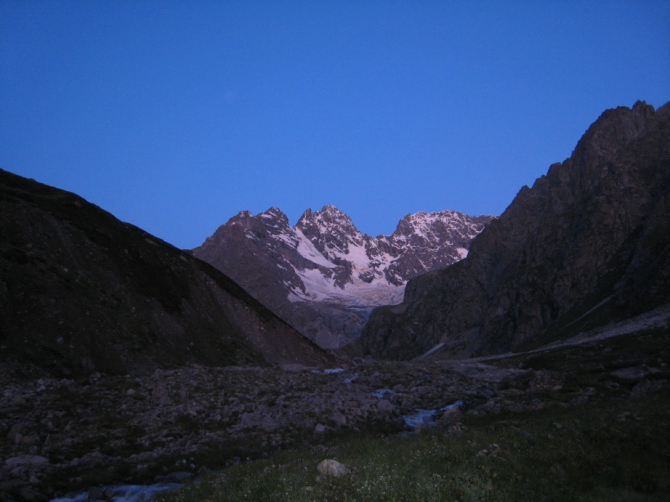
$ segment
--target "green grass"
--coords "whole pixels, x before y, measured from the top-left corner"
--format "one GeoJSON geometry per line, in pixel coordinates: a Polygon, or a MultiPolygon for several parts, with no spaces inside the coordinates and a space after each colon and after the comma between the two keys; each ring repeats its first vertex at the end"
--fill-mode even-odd
{"type": "MultiPolygon", "coordinates": [[[[545,407],[539,411],[512,412],[523,407],[503,406],[497,415],[463,414],[464,431],[455,432],[435,427],[407,437],[398,436],[397,430],[370,429],[364,432],[342,434],[328,438],[322,445],[303,447],[207,474],[196,484],[163,497],[163,502],[228,501],[256,500],[271,501],[656,501],[670,500],[670,376],[664,361],[670,360],[669,332],[663,329],[541,353],[521,355],[500,361],[499,365],[516,367],[521,362],[534,369],[560,373],[564,378],[562,390],[512,393],[504,399],[526,404],[539,397],[545,407]],[[610,374],[614,370],[641,364],[662,369],[647,378],[661,385],[651,392],[632,392],[637,382],[620,380],[610,374]],[[353,470],[345,478],[317,481],[316,465],[325,458],[335,458],[353,470]]],[[[501,384],[501,388],[527,389],[531,383],[529,375],[501,384]]]]}
{"type": "Polygon", "coordinates": [[[667,430],[670,423],[670,393],[666,391],[637,401],[604,399],[569,408],[557,405],[533,414],[503,414],[496,417],[468,417],[466,430],[456,434],[440,429],[430,429],[410,437],[362,435],[343,436],[338,443],[277,454],[267,459],[252,461],[204,476],[200,483],[163,497],[163,502],[228,501],[256,500],[271,501],[469,501],[492,500],[510,501],[537,500],[571,501],[580,500],[627,501],[670,500],[670,435],[667,430]],[[326,458],[333,458],[350,467],[353,472],[345,478],[317,481],[316,464],[326,458]],[[622,421],[618,419],[624,411],[630,413],[622,421]],[[480,452],[485,449],[494,453],[487,456],[480,452]]]}

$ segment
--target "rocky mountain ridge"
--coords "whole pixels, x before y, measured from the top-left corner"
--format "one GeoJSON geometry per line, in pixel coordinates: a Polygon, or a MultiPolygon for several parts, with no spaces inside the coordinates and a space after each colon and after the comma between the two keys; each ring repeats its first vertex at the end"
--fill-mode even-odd
{"type": "Polygon", "coordinates": [[[670,104],[656,109],[640,101],[631,109],[624,107],[605,111],[583,136],[569,159],[553,166],[530,188],[524,186],[506,211],[473,240],[468,258],[446,269],[419,276],[408,283],[403,304],[375,310],[357,344],[364,355],[397,359],[413,358],[438,347],[444,357],[465,357],[502,352],[548,341],[636,315],[670,301],[670,104]]]}
{"type": "Polygon", "coordinates": [[[274,315],[229,278],[209,265],[145,232],[116,218],[76,195],[0,170],[0,372],[13,370],[28,371],[32,368],[58,377],[83,375],[98,372],[111,375],[143,372],[194,364],[221,366],[233,364],[270,365],[304,364],[316,366],[332,362],[332,358],[274,315]]]}
{"type": "Polygon", "coordinates": [[[325,206],[319,211],[306,210],[295,226],[290,226],[286,215],[274,207],[255,216],[244,210],[223,225],[199,247],[193,250],[194,255],[208,262],[232,277],[253,295],[306,336],[325,348],[336,348],[356,338],[372,307],[401,303],[407,280],[422,273],[449,265],[466,256],[470,241],[493,218],[489,216],[471,217],[455,211],[411,214],[403,218],[392,235],[373,237],[360,232],[348,216],[334,206],[325,206]]]}

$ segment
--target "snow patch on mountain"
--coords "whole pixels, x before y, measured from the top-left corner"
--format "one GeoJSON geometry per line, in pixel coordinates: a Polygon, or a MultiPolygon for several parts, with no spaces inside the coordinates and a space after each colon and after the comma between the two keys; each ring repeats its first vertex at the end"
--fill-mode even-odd
{"type": "Polygon", "coordinates": [[[325,206],[319,211],[306,210],[294,226],[289,225],[287,216],[275,207],[255,216],[247,211],[241,212],[219,228],[194,254],[220,269],[304,334],[324,347],[337,347],[356,338],[373,307],[402,303],[407,281],[415,276],[450,265],[466,257],[470,242],[492,218],[488,216],[471,217],[454,211],[410,214],[401,219],[393,235],[373,237],[360,232],[348,216],[334,206],[325,206]]]}
{"type": "Polygon", "coordinates": [[[335,268],[336,266],[327,259],[316,249],[311,241],[296,227],[294,231],[297,238],[297,244],[296,249],[302,256],[316,264],[328,268],[335,268]]]}
{"type": "Polygon", "coordinates": [[[451,254],[445,261],[450,264],[466,257],[469,241],[482,230],[487,221],[475,221],[470,217],[454,211],[431,213],[421,212],[406,216],[399,224],[393,235],[375,238],[362,234],[353,224],[350,218],[334,206],[324,206],[323,210],[314,212],[306,210],[295,227],[284,226],[281,233],[267,236],[282,241],[292,247],[313,266],[291,264],[300,282],[291,286],[289,298],[292,302],[303,301],[319,301],[334,302],[344,305],[359,305],[376,306],[402,303],[405,282],[413,276],[434,269],[436,261],[434,254],[449,246],[451,254]],[[411,266],[395,263],[402,259],[407,259],[411,253],[411,266]]]}
{"type": "Polygon", "coordinates": [[[316,269],[297,270],[297,273],[305,287],[305,294],[297,288],[292,288],[289,298],[292,302],[301,301],[315,301],[335,303],[354,308],[360,308],[399,304],[403,299],[405,284],[401,286],[395,286],[386,282],[367,283],[358,278],[353,277],[351,282],[346,283],[342,286],[338,286],[334,281],[324,276],[316,269]]]}

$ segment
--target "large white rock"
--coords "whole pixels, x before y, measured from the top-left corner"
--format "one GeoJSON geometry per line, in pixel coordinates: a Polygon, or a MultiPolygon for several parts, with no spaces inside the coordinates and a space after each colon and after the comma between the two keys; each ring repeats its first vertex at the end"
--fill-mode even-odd
{"type": "Polygon", "coordinates": [[[321,476],[326,477],[333,477],[337,478],[345,476],[350,474],[351,470],[346,466],[335,460],[331,459],[325,459],[318,464],[317,469],[321,476]]]}

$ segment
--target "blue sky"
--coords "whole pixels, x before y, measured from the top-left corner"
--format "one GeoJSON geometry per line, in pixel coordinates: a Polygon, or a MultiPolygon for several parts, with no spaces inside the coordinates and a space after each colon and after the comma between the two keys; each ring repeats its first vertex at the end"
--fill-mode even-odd
{"type": "Polygon", "coordinates": [[[410,212],[452,209],[471,214],[500,214],[523,185],[530,184],[553,164],[567,158],[588,126],[607,108],[633,105],[639,98],[657,107],[670,100],[670,1],[517,2],[509,1],[144,1],[0,1],[0,168],[76,193],[116,215],[183,249],[195,247],[241,209],[257,213],[274,206],[284,210],[293,225],[304,210],[333,203],[349,215],[361,231],[374,235],[392,233],[399,219],[410,212]]]}

